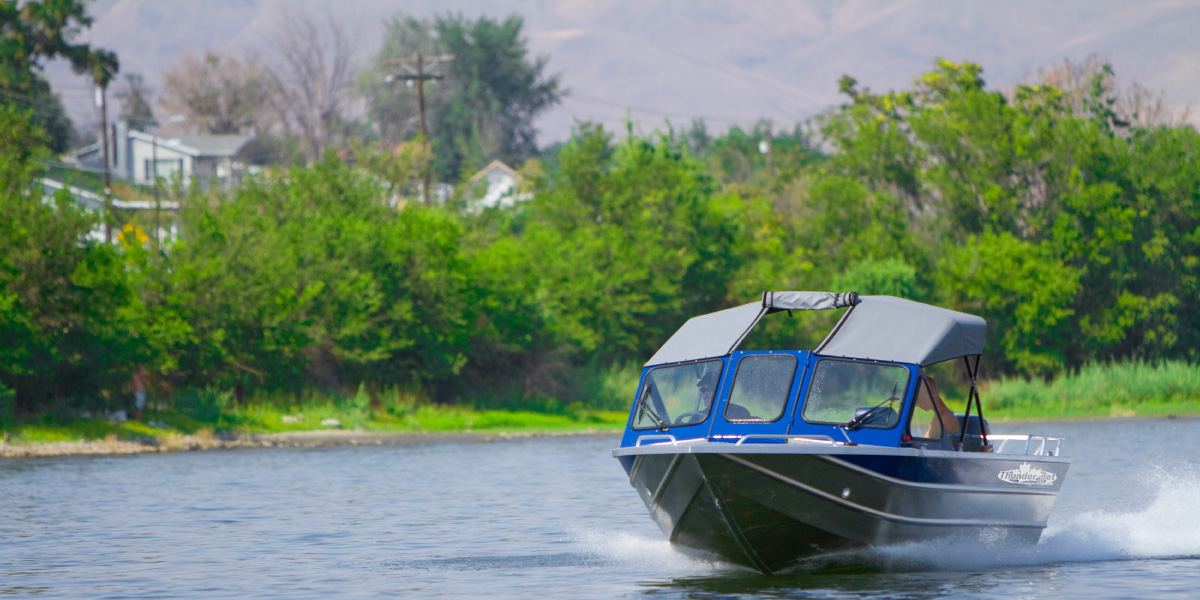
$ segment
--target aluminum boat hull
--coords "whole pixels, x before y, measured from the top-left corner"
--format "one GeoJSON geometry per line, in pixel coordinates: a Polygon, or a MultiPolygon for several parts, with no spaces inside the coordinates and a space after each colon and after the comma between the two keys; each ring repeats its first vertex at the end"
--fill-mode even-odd
{"type": "Polygon", "coordinates": [[[1008,455],[846,445],[738,444],[696,441],[623,448],[613,451],[629,472],[631,482],[662,531],[674,545],[716,555],[726,561],[770,573],[786,571],[802,559],[839,550],[943,538],[985,535],[1035,543],[1041,535],[1070,462],[1066,457],[1008,455]]]}

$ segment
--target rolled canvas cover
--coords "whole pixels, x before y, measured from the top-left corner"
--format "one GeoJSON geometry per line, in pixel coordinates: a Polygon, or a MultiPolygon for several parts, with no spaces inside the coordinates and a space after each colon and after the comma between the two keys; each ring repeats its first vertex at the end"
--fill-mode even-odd
{"type": "Polygon", "coordinates": [[[766,311],[759,301],[741,306],[695,317],[687,321],[655,354],[644,366],[648,366],[723,356],[730,353],[737,347],[766,311]]]}
{"type": "Polygon", "coordinates": [[[986,333],[986,322],[979,317],[890,296],[864,296],[858,305],[849,310],[817,349],[817,353],[823,355],[900,362],[926,366],[955,358],[982,354],[986,333]]]}
{"type": "Polygon", "coordinates": [[[859,295],[855,292],[842,293],[818,292],[784,291],[786,292],[763,292],[763,306],[770,309],[781,310],[822,310],[840,308],[852,306],[859,302],[859,295]]]}

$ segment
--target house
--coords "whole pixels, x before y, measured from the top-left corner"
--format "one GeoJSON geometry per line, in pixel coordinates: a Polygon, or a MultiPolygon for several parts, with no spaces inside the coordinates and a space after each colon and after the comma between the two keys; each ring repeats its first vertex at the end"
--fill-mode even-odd
{"type": "MultiPolygon", "coordinates": [[[[220,187],[234,187],[248,168],[239,156],[253,138],[242,135],[175,135],[163,136],[128,129],[124,122],[118,122],[111,126],[109,138],[109,168],[111,177],[141,184],[153,184],[155,174],[167,181],[179,176],[186,185],[194,178],[204,189],[214,184],[220,187]]],[[[90,170],[99,171],[103,169],[103,154],[100,142],[81,149],[75,156],[80,165],[90,170]]]]}
{"type": "Polygon", "coordinates": [[[525,201],[532,197],[528,192],[517,192],[517,187],[521,180],[520,174],[510,167],[499,160],[494,160],[470,178],[467,185],[472,188],[476,185],[486,183],[484,194],[478,200],[479,205],[488,208],[513,206],[517,201],[525,201]]]}

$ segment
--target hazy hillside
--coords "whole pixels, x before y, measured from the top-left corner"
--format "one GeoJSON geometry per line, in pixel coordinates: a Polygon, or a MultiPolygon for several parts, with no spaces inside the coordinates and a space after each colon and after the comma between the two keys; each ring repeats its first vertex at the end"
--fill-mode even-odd
{"type": "MultiPolygon", "coordinates": [[[[1121,79],[1133,78],[1153,90],[1165,90],[1171,103],[1182,105],[1200,100],[1200,38],[1190,33],[1200,28],[1200,3],[1154,0],[1135,3],[1093,0],[977,2],[894,0],[827,0],[807,2],[765,2],[582,0],[344,0],[335,3],[318,0],[98,0],[91,9],[96,18],[90,40],[119,54],[124,72],[141,72],[156,83],[159,70],[184,50],[210,47],[230,51],[260,47],[280,11],[329,12],[359,33],[361,58],[365,60],[377,49],[385,19],[401,10],[423,17],[452,9],[468,15],[518,13],[525,16],[532,49],[551,58],[550,69],[562,73],[572,96],[539,122],[543,142],[565,138],[575,119],[598,120],[615,126],[629,109],[646,130],[661,125],[666,114],[676,123],[704,116],[713,130],[766,117],[786,126],[838,101],[835,81],[849,73],[866,86],[879,90],[904,86],[939,56],[982,63],[989,82],[1004,86],[1064,57],[1080,59],[1094,52],[1111,59],[1121,79]]],[[[58,65],[50,72],[77,121],[91,120],[88,84],[58,65]]]]}

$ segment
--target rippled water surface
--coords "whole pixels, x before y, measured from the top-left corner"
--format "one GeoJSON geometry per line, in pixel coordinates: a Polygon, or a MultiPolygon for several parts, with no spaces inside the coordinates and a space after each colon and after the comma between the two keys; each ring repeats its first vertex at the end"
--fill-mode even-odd
{"type": "Polygon", "coordinates": [[[552,438],[407,446],[231,451],[126,457],[10,460],[0,462],[0,594],[102,598],[316,597],[657,598],[943,598],[1197,598],[1200,590],[1200,459],[1194,458],[1200,420],[1138,420],[1040,425],[1019,428],[1024,432],[1066,435],[1073,463],[1048,528],[1037,548],[1013,548],[987,542],[915,544],[829,558],[790,575],[769,577],[685,557],[666,544],[611,454],[617,436],[552,438]]]}

